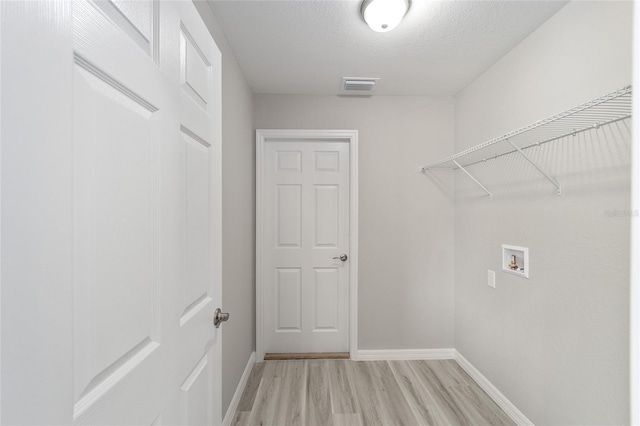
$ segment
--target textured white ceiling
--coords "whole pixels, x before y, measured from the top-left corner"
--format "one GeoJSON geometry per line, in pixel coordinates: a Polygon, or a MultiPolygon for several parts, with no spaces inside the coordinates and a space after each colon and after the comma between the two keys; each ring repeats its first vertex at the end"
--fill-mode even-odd
{"type": "Polygon", "coordinates": [[[567,1],[497,1],[493,0],[455,1],[414,0],[403,22],[394,31],[378,34],[367,27],[360,15],[360,1],[341,0],[290,0],[286,1],[208,0],[252,89],[256,93],[283,94],[340,94],[341,77],[381,77],[375,92],[379,95],[455,95],[567,3],[567,1]]]}

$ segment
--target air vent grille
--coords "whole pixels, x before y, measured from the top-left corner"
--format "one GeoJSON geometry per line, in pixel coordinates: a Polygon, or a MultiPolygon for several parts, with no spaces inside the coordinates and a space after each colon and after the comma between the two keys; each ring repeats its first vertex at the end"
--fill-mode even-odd
{"type": "Polygon", "coordinates": [[[376,83],[379,78],[357,78],[343,77],[342,82],[342,89],[347,91],[370,92],[374,90],[376,83]]]}

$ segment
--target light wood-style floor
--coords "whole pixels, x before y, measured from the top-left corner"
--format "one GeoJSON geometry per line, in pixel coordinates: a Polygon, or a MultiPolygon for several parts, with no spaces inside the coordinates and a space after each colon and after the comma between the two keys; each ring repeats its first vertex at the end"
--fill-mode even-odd
{"type": "Polygon", "coordinates": [[[295,360],[291,361],[269,361],[255,364],[231,425],[271,425],[276,426],[299,425],[315,426],[324,425],[385,425],[514,425],[512,421],[454,360],[431,361],[367,361],[333,360],[295,360]]]}

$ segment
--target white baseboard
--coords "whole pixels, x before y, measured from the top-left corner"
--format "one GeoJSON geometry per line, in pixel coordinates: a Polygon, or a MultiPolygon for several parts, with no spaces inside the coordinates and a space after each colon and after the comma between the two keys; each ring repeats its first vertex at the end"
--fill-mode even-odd
{"type": "Polygon", "coordinates": [[[526,426],[533,426],[533,423],[510,401],[506,397],[460,353],[456,349],[455,354],[455,360],[478,384],[496,403],[516,424],[526,426]]]}
{"type": "Polygon", "coordinates": [[[255,362],[256,353],[253,351],[250,356],[244,371],[241,377],[233,397],[225,414],[224,418],[222,422],[222,426],[229,426],[232,422],[236,411],[255,362]]]}
{"type": "Polygon", "coordinates": [[[453,348],[440,348],[438,349],[410,349],[388,350],[358,350],[355,360],[362,361],[385,360],[431,360],[454,359],[455,351],[453,348]]]}

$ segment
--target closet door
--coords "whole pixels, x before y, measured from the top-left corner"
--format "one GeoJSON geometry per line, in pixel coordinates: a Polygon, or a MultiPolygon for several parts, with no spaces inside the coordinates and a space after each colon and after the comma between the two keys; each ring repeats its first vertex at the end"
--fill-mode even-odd
{"type": "Polygon", "coordinates": [[[219,188],[220,54],[190,1],[82,1],[2,2],[2,266],[2,422],[8,424],[210,424],[220,422],[220,331],[213,327],[213,313],[220,301],[220,193],[219,188]]]}
{"type": "Polygon", "coordinates": [[[351,185],[350,174],[350,140],[327,136],[321,132],[308,131],[308,137],[291,137],[287,130],[258,131],[258,139],[264,138],[263,154],[259,165],[260,209],[259,230],[260,236],[258,276],[262,293],[258,298],[261,312],[257,329],[262,335],[263,350],[265,354],[300,353],[348,353],[350,340],[350,270],[352,266],[350,228],[351,185]]]}

